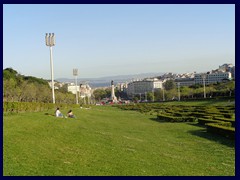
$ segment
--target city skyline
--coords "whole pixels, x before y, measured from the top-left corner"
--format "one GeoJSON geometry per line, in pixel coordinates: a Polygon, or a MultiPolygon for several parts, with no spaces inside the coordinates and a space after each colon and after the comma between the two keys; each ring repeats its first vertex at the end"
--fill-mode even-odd
{"type": "Polygon", "coordinates": [[[73,78],[72,72],[73,68],[79,69],[79,78],[94,78],[101,77],[133,74],[166,72],[183,73],[196,71],[201,72],[211,69],[215,69],[220,65],[226,63],[231,63],[235,65],[235,6],[230,4],[214,5],[168,5],[162,4],[150,5],[52,5],[9,5],[3,4],[3,68],[11,67],[24,75],[33,76],[46,79],[51,79],[49,49],[45,44],[45,33],[55,33],[56,37],[56,44],[53,48],[54,78],[73,78]]]}

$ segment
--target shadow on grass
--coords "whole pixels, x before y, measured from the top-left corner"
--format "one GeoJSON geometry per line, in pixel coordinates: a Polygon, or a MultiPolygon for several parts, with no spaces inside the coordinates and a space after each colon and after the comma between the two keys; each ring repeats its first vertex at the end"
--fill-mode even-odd
{"type": "Polygon", "coordinates": [[[204,129],[188,131],[190,134],[200,137],[213,141],[220,143],[229,147],[235,147],[235,141],[231,139],[229,139],[220,135],[212,133],[207,132],[207,130],[205,126],[197,124],[188,124],[191,125],[204,128],[204,129]]]}
{"type": "Polygon", "coordinates": [[[204,130],[199,130],[189,131],[190,134],[197,136],[213,141],[220,143],[229,147],[235,147],[235,141],[224,137],[216,134],[210,133],[207,132],[206,129],[202,129],[204,130]]]}
{"type": "Polygon", "coordinates": [[[164,120],[160,120],[157,118],[149,118],[150,120],[155,121],[161,123],[171,123],[164,120]]]}
{"type": "MultiPolygon", "coordinates": [[[[187,132],[193,135],[207,139],[213,141],[220,143],[229,147],[235,147],[235,141],[219,135],[207,132],[206,127],[203,125],[197,124],[199,123],[192,122],[188,122],[184,124],[186,124],[192,126],[196,126],[201,128],[201,129],[189,131],[187,132]]],[[[155,121],[161,123],[173,123],[171,122],[167,122],[163,120],[160,120],[156,118],[149,118],[150,120],[155,121]]],[[[184,123],[185,122],[178,122],[180,123],[184,123]]]]}
{"type": "Polygon", "coordinates": [[[47,113],[44,113],[44,115],[53,116],[55,117],[55,115],[47,113]]]}

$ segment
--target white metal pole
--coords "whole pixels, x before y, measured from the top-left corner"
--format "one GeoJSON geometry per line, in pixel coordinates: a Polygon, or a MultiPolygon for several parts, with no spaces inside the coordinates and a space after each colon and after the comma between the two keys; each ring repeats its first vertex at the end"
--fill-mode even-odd
{"type": "Polygon", "coordinates": [[[154,101],[154,90],[152,90],[153,96],[153,103],[154,101]]]}
{"type": "Polygon", "coordinates": [[[75,80],[76,92],[76,104],[78,104],[78,97],[77,84],[77,76],[75,76],[75,80]]]}
{"type": "Polygon", "coordinates": [[[163,89],[163,101],[165,101],[164,88],[163,89]]]}
{"type": "Polygon", "coordinates": [[[178,101],[180,101],[180,82],[178,82],[178,101]]]}
{"type": "Polygon", "coordinates": [[[52,87],[52,92],[53,104],[55,104],[55,100],[54,85],[54,77],[53,73],[54,75],[53,70],[53,61],[52,50],[52,46],[50,46],[50,57],[51,69],[51,73],[52,87]]]}
{"type": "Polygon", "coordinates": [[[206,98],[205,83],[205,77],[203,78],[204,90],[204,98],[206,98]]]}

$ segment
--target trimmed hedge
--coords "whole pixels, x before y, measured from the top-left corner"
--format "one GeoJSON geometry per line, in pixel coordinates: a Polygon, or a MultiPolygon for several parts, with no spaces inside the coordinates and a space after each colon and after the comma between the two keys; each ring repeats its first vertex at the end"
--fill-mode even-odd
{"type": "Polygon", "coordinates": [[[6,113],[13,113],[30,112],[35,112],[44,111],[56,108],[56,107],[65,108],[70,108],[79,107],[79,105],[75,104],[55,104],[49,103],[31,102],[3,102],[3,112],[6,113]]]}
{"type": "Polygon", "coordinates": [[[157,117],[158,120],[163,120],[169,122],[193,122],[197,119],[195,117],[187,116],[183,117],[185,116],[180,117],[172,116],[168,114],[158,114],[157,117]]]}
{"type": "Polygon", "coordinates": [[[226,122],[230,122],[232,127],[235,127],[235,120],[233,119],[224,118],[220,117],[213,117],[214,120],[217,120],[226,122]]]}
{"type": "Polygon", "coordinates": [[[209,119],[202,118],[198,118],[198,123],[202,125],[204,125],[208,123],[222,123],[222,121],[209,119]]]}
{"type": "Polygon", "coordinates": [[[229,127],[224,126],[222,123],[208,123],[206,124],[207,128],[207,132],[208,132],[221,135],[231,139],[235,139],[235,128],[229,127]]]}

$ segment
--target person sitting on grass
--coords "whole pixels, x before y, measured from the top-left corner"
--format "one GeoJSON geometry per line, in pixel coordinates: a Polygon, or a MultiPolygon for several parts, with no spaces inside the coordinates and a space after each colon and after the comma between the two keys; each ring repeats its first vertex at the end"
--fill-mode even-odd
{"type": "Polygon", "coordinates": [[[69,110],[68,115],[69,118],[75,118],[75,116],[73,114],[72,110],[69,110]]]}
{"type": "Polygon", "coordinates": [[[63,118],[64,117],[62,113],[60,111],[58,107],[55,112],[56,117],[59,117],[63,118]]]}

